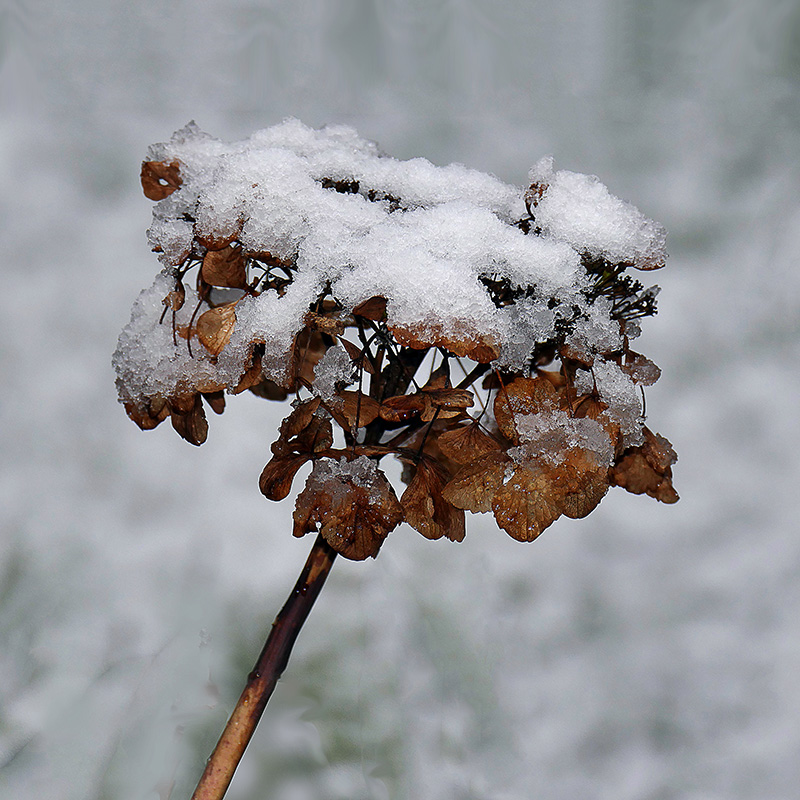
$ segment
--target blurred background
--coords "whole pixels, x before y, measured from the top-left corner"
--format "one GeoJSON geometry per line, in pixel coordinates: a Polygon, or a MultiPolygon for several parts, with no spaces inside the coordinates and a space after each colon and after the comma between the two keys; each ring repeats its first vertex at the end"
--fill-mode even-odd
{"type": "Polygon", "coordinates": [[[638,347],[663,368],[663,379],[647,393],[649,424],[676,445],[679,505],[667,506],[614,489],[586,521],[560,520],[532,545],[513,542],[486,515],[470,518],[465,543],[427,542],[406,526],[392,533],[376,562],[337,563],[230,790],[230,800],[489,800],[605,798],[616,800],[734,800],[796,797],[800,778],[800,593],[798,368],[800,211],[800,3],[795,0],[564,0],[298,0],[294,2],[121,0],[9,1],[0,12],[0,229],[3,308],[0,317],[0,797],[51,800],[187,798],[312,542],[290,537],[291,500],[271,505],[258,493],[257,480],[284,408],[248,395],[233,398],[199,450],[180,440],[168,426],[142,434],[117,405],[110,357],[133,300],[159,269],[144,240],[152,206],[142,195],[137,174],[147,147],[193,119],[214,136],[232,141],[293,115],[308,124],[347,123],[397,157],[461,162],[522,186],[532,163],[550,153],[560,168],[592,173],[669,230],[667,269],[652,276],[662,287],[660,316],[648,321],[638,347]]]}

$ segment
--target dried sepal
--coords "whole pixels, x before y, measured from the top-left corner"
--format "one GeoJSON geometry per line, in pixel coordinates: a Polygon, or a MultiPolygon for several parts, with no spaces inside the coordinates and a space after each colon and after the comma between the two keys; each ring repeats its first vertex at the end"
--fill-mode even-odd
{"type": "Polygon", "coordinates": [[[347,431],[352,431],[367,426],[377,418],[381,408],[380,404],[368,395],[358,391],[344,390],[337,393],[330,401],[326,403],[326,407],[340,426],[347,431]]]}
{"type": "Polygon", "coordinates": [[[421,393],[409,395],[400,395],[388,398],[381,404],[379,411],[380,416],[383,420],[394,423],[402,423],[407,421],[418,415],[425,407],[425,401],[421,393]]]}
{"type": "Polygon", "coordinates": [[[164,299],[164,304],[174,312],[179,311],[184,305],[186,293],[184,285],[180,280],[176,280],[175,287],[164,299]]]}
{"type": "Polygon", "coordinates": [[[248,365],[235,386],[230,390],[234,395],[249,389],[254,393],[267,399],[284,401],[288,396],[287,392],[272,381],[264,378],[262,366],[263,344],[258,343],[251,350],[248,365]]]}
{"type": "Polygon", "coordinates": [[[375,296],[365,301],[354,307],[352,313],[356,316],[360,316],[375,321],[380,321],[386,316],[387,298],[380,296],[375,296]]]}
{"type": "Polygon", "coordinates": [[[130,401],[124,403],[124,407],[128,417],[138,425],[143,430],[151,430],[155,428],[165,419],[169,416],[169,409],[165,402],[161,402],[157,407],[157,411],[153,406],[153,400],[144,407],[140,406],[130,401]]]}
{"type": "Polygon", "coordinates": [[[646,427],[643,430],[644,442],[641,446],[629,448],[611,469],[609,475],[612,484],[620,486],[635,494],[646,494],[662,502],[669,504],[677,502],[679,497],[672,484],[672,472],[671,467],[677,460],[677,455],[668,440],[664,437],[654,433],[646,427]]]}
{"type": "Polygon", "coordinates": [[[203,281],[208,284],[217,287],[239,289],[247,289],[247,274],[246,263],[240,246],[227,245],[223,248],[216,250],[208,250],[203,259],[200,273],[203,281]]]}
{"type": "Polygon", "coordinates": [[[202,403],[201,394],[197,393],[189,397],[178,397],[170,399],[170,413],[172,426],[180,436],[193,445],[199,446],[206,441],[208,430],[208,425],[202,403]]]}
{"type": "Polygon", "coordinates": [[[634,383],[644,386],[650,386],[657,382],[661,374],[661,370],[654,362],[642,355],[629,350],[625,355],[624,361],[621,365],[621,370],[625,373],[632,379],[634,383]]]}
{"type": "Polygon", "coordinates": [[[339,341],[349,356],[354,365],[359,368],[363,368],[364,371],[372,375],[377,374],[370,359],[364,350],[348,340],[340,337],[339,341]]]}
{"type": "Polygon", "coordinates": [[[302,453],[281,456],[275,455],[264,468],[259,479],[259,489],[267,499],[275,501],[283,500],[290,493],[292,484],[297,471],[312,457],[310,453],[302,453]]]}
{"type": "Polygon", "coordinates": [[[510,383],[500,387],[495,398],[494,407],[495,419],[502,434],[508,439],[516,442],[519,438],[517,419],[521,416],[541,413],[551,410],[558,402],[556,389],[546,377],[539,376],[534,378],[518,377],[510,383]]]}
{"type": "Polygon", "coordinates": [[[315,368],[326,352],[329,347],[320,331],[314,331],[305,326],[296,336],[293,344],[291,372],[286,388],[290,391],[295,391],[301,386],[308,388],[312,386],[315,379],[315,368]]]}
{"type": "Polygon", "coordinates": [[[224,392],[221,390],[210,392],[203,392],[202,395],[203,399],[207,402],[214,412],[219,415],[223,413],[225,408],[225,399],[224,392]]]}
{"type": "Polygon", "coordinates": [[[233,332],[236,320],[235,309],[235,303],[228,303],[205,311],[197,320],[195,327],[197,337],[209,353],[213,356],[219,355],[227,344],[233,332]]]}
{"type": "Polygon", "coordinates": [[[467,464],[480,459],[490,453],[495,453],[501,451],[501,445],[491,436],[480,428],[479,424],[473,421],[467,424],[446,430],[439,434],[436,440],[443,453],[449,458],[461,465],[467,464]]]}
{"type": "Polygon", "coordinates": [[[287,417],[281,423],[278,437],[271,447],[272,452],[276,455],[285,455],[293,451],[291,441],[297,437],[310,424],[321,403],[320,398],[315,397],[308,400],[298,403],[287,417]]]}
{"type": "Polygon", "coordinates": [[[504,452],[491,452],[479,460],[463,467],[454,476],[446,485],[442,491],[442,497],[455,507],[477,513],[491,510],[493,497],[503,483],[511,459],[504,452]]]}
{"type": "Polygon", "coordinates": [[[383,474],[377,469],[369,486],[358,485],[346,475],[330,476],[323,481],[318,478],[315,467],[302,492],[298,496],[293,518],[294,524],[293,534],[298,537],[318,530],[330,546],[344,557],[354,560],[360,560],[376,556],[385,538],[403,520],[403,511],[391,486],[383,474]]]}
{"type": "Polygon", "coordinates": [[[552,495],[550,478],[542,469],[535,465],[515,469],[512,478],[498,489],[492,498],[491,506],[497,525],[518,541],[531,541],[560,516],[562,512],[560,499],[552,495]]]}
{"type": "Polygon", "coordinates": [[[142,163],[140,178],[144,194],[149,200],[159,201],[169,196],[183,184],[179,172],[180,163],[176,160],[168,164],[163,162],[151,161],[142,163]]]}
{"type": "Polygon", "coordinates": [[[465,535],[465,518],[464,511],[453,506],[443,498],[442,491],[450,476],[441,465],[434,459],[422,457],[417,465],[414,475],[404,492],[400,501],[404,511],[406,522],[428,539],[438,539],[444,536],[452,541],[462,541],[465,535]]]}
{"type": "Polygon", "coordinates": [[[509,479],[497,492],[492,501],[492,510],[499,526],[518,541],[531,541],[563,514],[572,518],[584,517],[594,509],[608,490],[609,484],[606,469],[584,451],[576,449],[570,452],[564,461],[556,465],[533,462],[517,466],[509,479]]]}

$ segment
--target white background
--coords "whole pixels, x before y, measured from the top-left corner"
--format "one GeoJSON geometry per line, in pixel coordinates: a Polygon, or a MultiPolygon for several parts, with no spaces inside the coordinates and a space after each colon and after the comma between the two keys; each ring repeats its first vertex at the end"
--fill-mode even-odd
{"type": "Polygon", "coordinates": [[[233,799],[580,800],[734,800],[796,797],[800,780],[800,593],[798,368],[800,215],[800,2],[712,0],[499,0],[348,0],[157,2],[11,0],[0,13],[0,526],[0,797],[57,800],[186,798],[311,543],[290,537],[291,501],[271,505],[258,493],[257,480],[284,409],[250,396],[233,397],[202,448],[191,448],[167,427],[141,433],[117,406],[110,356],[133,299],[159,268],[144,239],[152,204],[141,195],[137,171],[148,146],[191,120],[219,138],[236,139],[293,115],[312,125],[347,122],[395,156],[461,162],[522,186],[532,162],[552,153],[559,167],[592,174],[668,228],[669,267],[654,277],[663,288],[659,317],[648,321],[639,347],[662,367],[665,377],[648,392],[649,423],[677,448],[677,507],[614,490],[586,521],[561,520],[532,545],[513,542],[486,516],[470,518],[465,543],[428,542],[406,527],[391,534],[376,562],[338,561],[228,796],[233,799]]]}

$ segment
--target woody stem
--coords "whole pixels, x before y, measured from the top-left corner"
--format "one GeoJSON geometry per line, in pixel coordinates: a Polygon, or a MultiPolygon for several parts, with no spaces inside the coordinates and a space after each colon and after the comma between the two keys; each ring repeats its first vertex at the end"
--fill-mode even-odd
{"type": "Polygon", "coordinates": [[[337,553],[318,535],[295,587],[274,621],[269,635],[253,670],[248,677],[245,687],[207,764],[204,772],[192,796],[192,800],[222,800],[267,703],[287,663],[294,643],[327,577],[337,553]]]}

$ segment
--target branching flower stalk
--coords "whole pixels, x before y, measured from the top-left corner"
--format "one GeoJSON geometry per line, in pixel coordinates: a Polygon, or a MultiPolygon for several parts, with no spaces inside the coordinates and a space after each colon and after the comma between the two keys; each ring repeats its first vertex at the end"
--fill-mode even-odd
{"type": "Polygon", "coordinates": [[[209,433],[204,404],[222,414],[226,395],[250,391],[272,401],[292,400],[258,484],[268,500],[285,500],[301,467],[311,465],[311,472],[296,499],[292,533],[317,535],[307,565],[280,615],[193,797],[221,799],[337,553],[354,561],[376,556],[388,534],[404,521],[428,539],[464,539],[465,512],[492,513],[499,526],[518,541],[531,541],[562,515],[576,519],[590,514],[612,485],[671,504],[678,499],[671,480],[676,455],[668,441],[644,425],[644,388],[659,379],[659,368],[631,347],[642,319],[655,313],[658,287],[646,287],[627,272],[664,266],[664,230],[612,194],[596,178],[554,169],[549,157],[533,166],[525,192],[458,165],[438,168],[419,158],[405,163],[385,156],[347,127],[312,130],[291,119],[239,143],[224,144],[189,125],[167,143],[153,146],[141,170],[144,193],[157,202],[149,237],[165,268],[137,300],[114,357],[119,394],[129,416],[144,430],[169,419],[180,436],[198,446],[209,433]],[[394,487],[381,466],[387,456],[401,460],[403,488],[394,487]]]}

